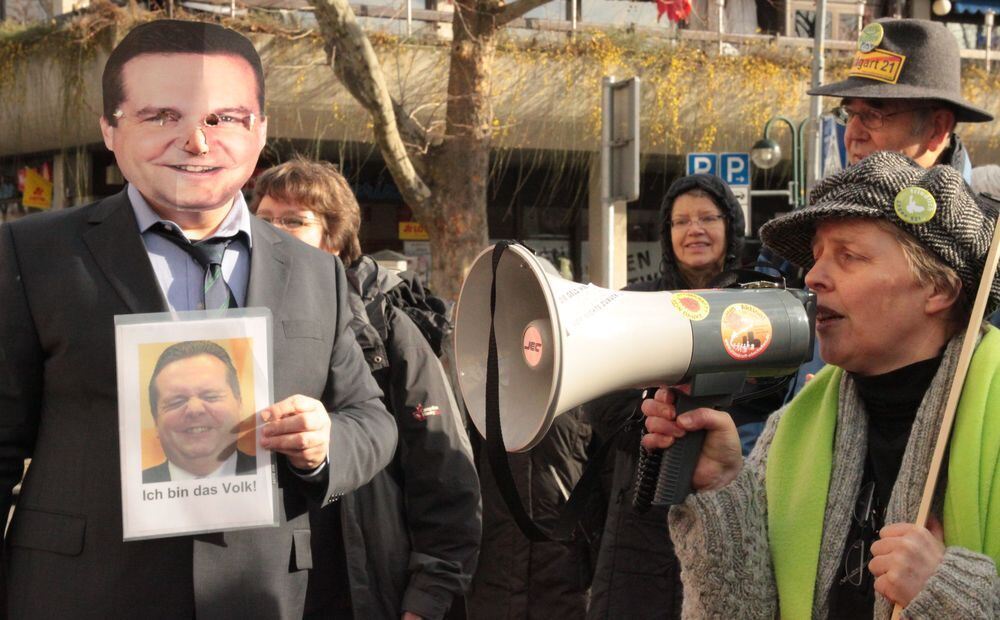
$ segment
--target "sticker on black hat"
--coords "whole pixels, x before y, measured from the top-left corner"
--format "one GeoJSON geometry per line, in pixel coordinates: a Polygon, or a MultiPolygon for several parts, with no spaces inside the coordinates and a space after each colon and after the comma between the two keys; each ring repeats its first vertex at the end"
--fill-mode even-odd
{"type": "Polygon", "coordinates": [[[877,49],[867,52],[857,51],[853,63],[848,73],[850,77],[861,77],[893,84],[897,83],[906,57],[900,54],[881,49],[877,49]]]}
{"type": "Polygon", "coordinates": [[[937,205],[934,196],[928,191],[921,187],[912,186],[903,189],[896,196],[894,202],[894,209],[898,217],[905,222],[913,225],[926,223],[934,217],[937,205]]]}
{"type": "Polygon", "coordinates": [[[859,36],[858,43],[858,49],[862,52],[866,53],[872,51],[880,44],[884,36],[884,30],[882,24],[877,23],[871,23],[864,27],[859,36]]]}

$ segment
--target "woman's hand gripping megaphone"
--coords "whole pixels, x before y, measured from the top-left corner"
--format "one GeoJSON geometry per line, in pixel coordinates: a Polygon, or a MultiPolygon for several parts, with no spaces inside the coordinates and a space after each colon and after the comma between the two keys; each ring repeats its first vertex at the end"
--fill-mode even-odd
{"type": "Polygon", "coordinates": [[[678,416],[675,408],[676,390],[686,391],[687,386],[676,388],[659,388],[652,398],[644,400],[641,405],[641,410],[646,417],[645,426],[648,432],[642,439],[642,446],[647,450],[665,449],[671,447],[676,439],[691,431],[705,430],[706,434],[702,450],[694,470],[691,487],[697,490],[711,490],[721,488],[733,480],[741,470],[743,463],[740,441],[734,422],[727,413],[707,408],[694,409],[678,416]]]}

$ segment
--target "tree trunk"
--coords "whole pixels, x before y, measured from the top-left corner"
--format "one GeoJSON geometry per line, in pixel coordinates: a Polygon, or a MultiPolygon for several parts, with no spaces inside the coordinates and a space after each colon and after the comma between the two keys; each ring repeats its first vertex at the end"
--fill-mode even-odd
{"type": "Polygon", "coordinates": [[[458,0],[455,9],[448,90],[445,139],[430,152],[430,183],[432,194],[428,213],[416,212],[428,229],[432,250],[432,276],[431,287],[436,295],[456,301],[465,276],[474,259],[488,244],[487,199],[492,112],[490,105],[491,72],[495,49],[495,22],[491,11],[475,0],[458,0]]]}

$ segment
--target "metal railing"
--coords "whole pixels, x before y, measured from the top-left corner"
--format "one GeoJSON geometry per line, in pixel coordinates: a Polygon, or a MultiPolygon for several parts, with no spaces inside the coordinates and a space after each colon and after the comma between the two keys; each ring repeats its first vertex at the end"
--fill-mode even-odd
{"type": "MultiPolygon", "coordinates": [[[[769,44],[810,50],[814,45],[814,38],[776,34],[738,34],[706,30],[678,29],[665,27],[580,20],[575,10],[577,4],[572,1],[568,3],[573,9],[566,19],[536,18],[528,17],[515,20],[508,24],[510,28],[561,33],[571,33],[581,31],[610,31],[625,28],[635,33],[647,36],[686,41],[721,42],[737,45],[744,44],[769,44]]],[[[430,24],[451,23],[454,12],[417,8],[413,8],[411,0],[404,0],[405,7],[361,4],[350,4],[357,16],[391,20],[400,19],[403,14],[407,22],[407,35],[412,34],[412,22],[422,22],[430,24]]],[[[991,52],[989,46],[985,49],[960,49],[962,59],[985,61],[989,71],[991,52]]],[[[826,40],[825,49],[850,52],[857,49],[856,37],[849,40],[826,40]]]]}

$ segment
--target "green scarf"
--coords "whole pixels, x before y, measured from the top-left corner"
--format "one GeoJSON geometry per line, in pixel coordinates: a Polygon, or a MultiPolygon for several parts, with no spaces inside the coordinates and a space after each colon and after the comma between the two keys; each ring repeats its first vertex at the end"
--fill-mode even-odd
{"type": "MultiPolygon", "coordinates": [[[[795,619],[811,617],[829,483],[832,467],[842,369],[828,365],[810,381],[788,407],[780,421],[768,454],[766,477],[769,540],[778,592],[781,617],[795,619]]],[[[990,329],[976,349],[962,393],[952,433],[943,521],[946,546],[959,546],[991,556],[1000,568],[1000,401],[1000,330],[990,329]]]]}

